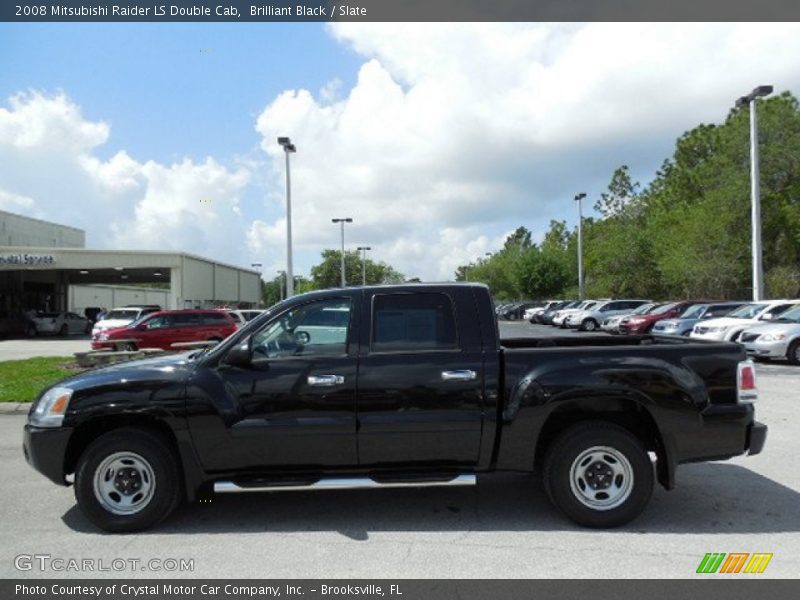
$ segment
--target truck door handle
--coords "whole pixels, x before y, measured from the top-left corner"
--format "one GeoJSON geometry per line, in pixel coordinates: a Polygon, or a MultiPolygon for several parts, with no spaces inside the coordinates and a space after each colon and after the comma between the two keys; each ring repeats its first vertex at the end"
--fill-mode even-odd
{"type": "Polygon", "coordinates": [[[309,386],[327,387],[344,384],[344,376],[338,375],[309,375],[307,378],[307,382],[309,386]]]}
{"type": "Polygon", "coordinates": [[[475,371],[471,370],[454,370],[452,371],[442,371],[441,376],[443,381],[472,381],[476,379],[477,375],[475,371]]]}

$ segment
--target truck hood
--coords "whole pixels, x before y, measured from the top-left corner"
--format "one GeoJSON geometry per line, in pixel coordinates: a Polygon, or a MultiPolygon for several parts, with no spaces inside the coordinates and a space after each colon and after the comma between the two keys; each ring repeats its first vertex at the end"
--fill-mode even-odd
{"type": "Polygon", "coordinates": [[[152,382],[156,384],[169,384],[184,381],[195,368],[196,362],[189,358],[190,352],[149,358],[93,369],[61,381],[57,385],[71,388],[77,392],[85,390],[116,387],[139,382],[152,382]]]}

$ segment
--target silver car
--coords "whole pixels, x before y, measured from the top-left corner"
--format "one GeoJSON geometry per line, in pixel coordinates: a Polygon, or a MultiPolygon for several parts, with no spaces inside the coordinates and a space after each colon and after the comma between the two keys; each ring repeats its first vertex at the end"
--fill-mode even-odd
{"type": "Polygon", "coordinates": [[[739,342],[743,344],[748,354],[754,357],[767,359],[786,358],[791,364],[800,365],[800,305],[782,314],[767,324],[755,326],[745,330],[739,337],[739,342]]]}
{"type": "Polygon", "coordinates": [[[30,318],[38,334],[54,334],[64,336],[72,334],[85,334],[90,332],[91,328],[91,321],[72,312],[51,313],[37,312],[35,317],[30,318]]]}
{"type": "Polygon", "coordinates": [[[656,322],[651,332],[656,335],[685,336],[689,336],[696,324],[702,320],[722,317],[747,303],[744,301],[731,301],[718,303],[700,304],[689,306],[677,319],[668,319],[656,322]]]}
{"type": "Polygon", "coordinates": [[[600,302],[589,308],[571,313],[566,318],[565,323],[567,327],[574,328],[584,331],[596,331],[600,326],[604,319],[611,316],[629,314],[631,311],[648,302],[647,300],[609,300],[611,301],[600,302]]]}

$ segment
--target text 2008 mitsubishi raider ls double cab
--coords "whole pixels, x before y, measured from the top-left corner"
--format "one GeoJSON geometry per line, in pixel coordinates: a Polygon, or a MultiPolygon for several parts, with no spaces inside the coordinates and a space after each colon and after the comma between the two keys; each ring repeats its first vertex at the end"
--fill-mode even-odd
{"type": "Polygon", "coordinates": [[[500,340],[489,289],[477,284],[420,285],[323,290],[294,297],[272,308],[208,352],[166,356],[93,370],[63,381],[43,392],[32,408],[23,436],[26,460],[54,482],[66,486],[73,478],[77,503],[91,521],[107,531],[129,531],[154,526],[184,501],[215,492],[473,484],[478,474],[493,471],[540,472],[549,498],[571,520],[590,527],[615,527],[630,521],[646,507],[656,478],[667,490],[673,487],[677,464],[761,452],[767,428],[754,420],[755,374],[740,345],[642,336],[500,340]]]}

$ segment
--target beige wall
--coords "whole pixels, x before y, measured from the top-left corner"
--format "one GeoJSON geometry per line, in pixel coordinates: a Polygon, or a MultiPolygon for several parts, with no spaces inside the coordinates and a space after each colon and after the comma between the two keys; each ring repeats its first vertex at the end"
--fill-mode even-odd
{"type": "Polygon", "coordinates": [[[69,289],[68,309],[81,315],[86,307],[103,307],[109,309],[126,305],[156,304],[166,308],[169,304],[169,290],[161,289],[143,288],[130,286],[96,285],[72,285],[69,289]]]}
{"type": "Polygon", "coordinates": [[[0,246],[37,247],[48,247],[52,248],[67,247],[81,248],[85,247],[85,232],[79,229],[11,213],[4,211],[0,211],[0,246]]]}

